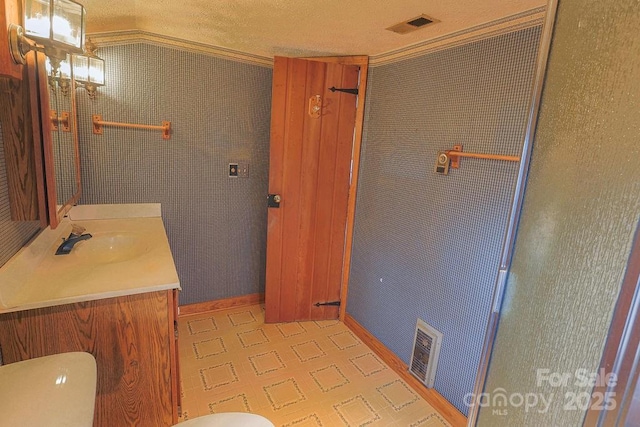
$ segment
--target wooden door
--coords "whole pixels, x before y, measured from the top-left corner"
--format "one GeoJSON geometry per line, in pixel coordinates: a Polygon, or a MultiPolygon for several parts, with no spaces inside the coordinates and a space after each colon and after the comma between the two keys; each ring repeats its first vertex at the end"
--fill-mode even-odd
{"type": "Polygon", "coordinates": [[[356,95],[339,91],[331,92],[329,88],[357,88],[359,66],[330,62],[276,57],[274,63],[271,132],[269,193],[280,197],[279,207],[269,207],[268,214],[266,287],[265,294],[265,317],[267,322],[282,322],[302,320],[334,319],[338,317],[339,307],[318,304],[339,301],[342,276],[350,176],[356,114],[356,95]]]}

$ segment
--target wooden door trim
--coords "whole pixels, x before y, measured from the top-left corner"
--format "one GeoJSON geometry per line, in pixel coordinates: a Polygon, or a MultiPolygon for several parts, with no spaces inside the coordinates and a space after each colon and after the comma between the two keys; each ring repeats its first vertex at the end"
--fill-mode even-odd
{"type": "Polygon", "coordinates": [[[359,86],[356,113],[352,159],[352,167],[351,180],[349,189],[347,219],[345,234],[345,242],[343,268],[342,275],[339,319],[344,322],[345,318],[348,296],[349,277],[351,261],[353,234],[355,215],[355,207],[356,201],[362,140],[364,116],[368,71],[368,64],[369,58],[366,56],[359,56],[355,57],[338,57],[334,59],[338,60],[351,61],[346,63],[360,66],[359,86]]]}
{"type": "Polygon", "coordinates": [[[352,167],[351,180],[349,189],[347,219],[345,234],[345,245],[344,249],[341,288],[339,319],[344,322],[346,313],[352,247],[355,212],[356,196],[359,172],[360,156],[362,140],[368,71],[369,57],[361,55],[359,56],[317,57],[307,57],[302,59],[318,61],[339,63],[345,65],[356,65],[360,67],[360,71],[356,112],[352,158],[352,167]]]}
{"type": "Polygon", "coordinates": [[[369,57],[367,56],[362,55],[358,56],[349,56],[327,57],[310,57],[298,58],[301,59],[310,60],[324,62],[336,63],[344,65],[356,65],[361,67],[363,66],[368,67],[369,57]]]}

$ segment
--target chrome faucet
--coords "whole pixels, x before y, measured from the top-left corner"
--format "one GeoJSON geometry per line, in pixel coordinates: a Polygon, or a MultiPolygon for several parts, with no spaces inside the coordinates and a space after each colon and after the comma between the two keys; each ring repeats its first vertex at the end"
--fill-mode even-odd
{"type": "Polygon", "coordinates": [[[63,238],[63,241],[57,249],[55,255],[65,255],[69,254],[77,242],[89,239],[93,236],[88,233],[83,234],[86,230],[85,228],[76,224],[72,224],[72,230],[68,238],[66,239],[63,238]]]}

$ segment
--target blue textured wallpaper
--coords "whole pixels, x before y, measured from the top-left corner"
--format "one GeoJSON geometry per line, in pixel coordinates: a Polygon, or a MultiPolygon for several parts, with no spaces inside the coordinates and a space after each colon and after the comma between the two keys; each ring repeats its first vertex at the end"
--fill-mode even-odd
{"type": "Polygon", "coordinates": [[[83,90],[78,90],[79,124],[83,188],[82,204],[103,203],[135,203],[158,202],[162,204],[163,217],[183,290],[180,296],[180,304],[195,303],[264,291],[269,140],[272,69],[148,44],[134,44],[99,49],[97,54],[106,60],[106,86],[99,89],[96,100],[90,101],[83,90]],[[159,131],[139,130],[105,127],[103,135],[92,135],[91,114],[102,114],[103,120],[160,125],[165,119],[172,122],[171,140],[163,140],[159,131]],[[232,162],[249,162],[249,178],[228,178],[228,165],[232,162]]]}
{"type": "Polygon", "coordinates": [[[408,364],[411,355],[416,319],[421,318],[444,334],[434,388],[466,415],[465,394],[472,391],[480,355],[518,168],[518,163],[489,160],[462,159],[460,168],[444,176],[434,173],[437,152],[461,143],[468,152],[520,155],[522,148],[540,30],[535,27],[371,69],[368,86],[347,312],[408,364]]]}

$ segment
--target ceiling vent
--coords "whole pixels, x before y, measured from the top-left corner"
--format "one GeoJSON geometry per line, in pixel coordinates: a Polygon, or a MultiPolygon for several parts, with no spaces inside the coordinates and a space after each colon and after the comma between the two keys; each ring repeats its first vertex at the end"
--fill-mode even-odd
{"type": "Polygon", "coordinates": [[[432,388],[434,384],[438,360],[443,334],[431,327],[419,318],[417,322],[412,355],[409,369],[412,374],[428,387],[432,388]]]}
{"type": "Polygon", "coordinates": [[[387,28],[386,29],[399,34],[406,34],[428,26],[431,24],[439,22],[439,21],[424,14],[402,22],[387,28]]]}

